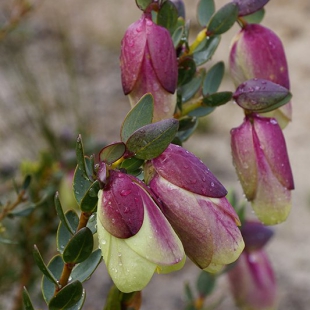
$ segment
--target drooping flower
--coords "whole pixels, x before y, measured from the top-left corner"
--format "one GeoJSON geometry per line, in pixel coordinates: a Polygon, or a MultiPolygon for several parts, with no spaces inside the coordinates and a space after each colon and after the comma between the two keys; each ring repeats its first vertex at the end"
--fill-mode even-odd
{"type": "Polygon", "coordinates": [[[180,269],[183,265],[185,261],[184,251],[181,242],[171,226],[158,207],[155,201],[151,196],[146,186],[136,178],[121,172],[115,171],[110,171],[108,182],[104,189],[99,192],[99,196],[97,216],[97,230],[103,257],[109,273],[113,281],[120,291],[125,292],[129,292],[142,290],[148,283],[155,272],[164,273],[180,269]]]}
{"type": "MultiPolygon", "coordinates": [[[[259,24],[247,24],[235,37],[232,42],[229,60],[230,72],[236,87],[247,80],[256,78],[269,80],[286,88],[286,89],[290,89],[289,75],[287,62],[283,46],[279,37],[271,30],[259,24]]],[[[266,114],[264,116],[275,117],[283,129],[292,118],[292,111],[291,104],[290,102],[280,108],[266,114]]]]}
{"type": "Polygon", "coordinates": [[[129,95],[130,101],[133,107],[141,97],[147,93],[152,93],[154,100],[154,122],[164,119],[173,117],[176,105],[176,97],[175,92],[177,84],[178,73],[176,52],[175,51],[171,37],[168,30],[154,23],[149,14],[143,14],[141,18],[136,22],[129,26],[122,41],[120,61],[122,84],[125,95],[129,95]]]}
{"type": "Polygon", "coordinates": [[[223,186],[203,163],[194,155],[181,147],[171,144],[160,156],[148,162],[146,166],[146,174],[148,178],[147,182],[152,190],[161,202],[163,212],[182,241],[187,256],[202,269],[211,272],[217,272],[225,265],[231,263],[236,260],[242,251],[244,246],[240,231],[237,227],[240,223],[237,215],[225,196],[227,192],[223,186]]]}
{"type": "Polygon", "coordinates": [[[243,124],[239,127],[231,130],[231,141],[233,162],[244,192],[248,200],[251,201],[253,208],[257,216],[264,224],[269,225],[280,223],[286,220],[291,208],[291,190],[294,189],[294,185],[292,173],[287,152],[285,140],[281,129],[277,122],[274,118],[267,118],[256,115],[245,116],[243,124]]]}
{"type": "Polygon", "coordinates": [[[245,243],[245,250],[240,256],[232,268],[228,273],[228,277],[230,284],[232,294],[238,307],[243,310],[273,310],[277,309],[277,285],[273,269],[266,253],[263,248],[263,247],[272,235],[271,230],[259,223],[250,221],[245,223],[241,230],[245,243]]]}

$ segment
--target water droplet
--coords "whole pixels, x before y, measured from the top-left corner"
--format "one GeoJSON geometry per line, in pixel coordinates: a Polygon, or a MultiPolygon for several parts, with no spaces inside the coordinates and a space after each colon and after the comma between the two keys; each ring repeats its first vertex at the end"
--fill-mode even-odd
{"type": "Polygon", "coordinates": [[[214,187],[215,186],[214,182],[211,182],[211,187],[214,187]]]}
{"type": "Polygon", "coordinates": [[[113,217],[112,219],[112,223],[115,223],[115,219],[113,217]]]}
{"type": "Polygon", "coordinates": [[[96,191],[92,188],[88,191],[88,195],[91,197],[97,197],[97,195],[96,191]]]}
{"type": "Polygon", "coordinates": [[[119,251],[118,256],[119,257],[123,256],[122,255],[119,251]]]}
{"type": "Polygon", "coordinates": [[[107,244],[106,243],[106,240],[102,240],[101,243],[103,245],[107,244]]]}
{"type": "Polygon", "coordinates": [[[131,194],[131,190],[129,189],[123,189],[125,190],[121,190],[120,194],[122,195],[120,196],[129,196],[127,195],[131,194]]]}
{"type": "Polygon", "coordinates": [[[127,207],[124,208],[124,213],[128,213],[129,212],[129,208],[127,207]]]}
{"type": "Polygon", "coordinates": [[[278,124],[276,119],[270,119],[270,123],[274,125],[278,124]]]}

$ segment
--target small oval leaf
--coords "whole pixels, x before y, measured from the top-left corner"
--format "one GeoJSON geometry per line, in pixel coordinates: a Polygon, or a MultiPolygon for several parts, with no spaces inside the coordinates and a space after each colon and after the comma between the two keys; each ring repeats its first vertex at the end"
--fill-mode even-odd
{"type": "Polygon", "coordinates": [[[33,307],[31,299],[25,286],[23,289],[23,303],[25,310],[34,310],[34,307],[33,307]]]}
{"type": "Polygon", "coordinates": [[[265,10],[263,9],[260,10],[250,15],[244,16],[243,17],[244,20],[249,24],[257,24],[261,23],[265,15],[265,10]]]}
{"type": "Polygon", "coordinates": [[[203,96],[214,93],[217,91],[222,81],[224,75],[225,67],[223,62],[221,61],[212,66],[208,71],[203,81],[203,86],[202,88],[203,96]]]}
{"type": "Polygon", "coordinates": [[[198,5],[197,12],[197,17],[199,24],[203,27],[205,27],[209,22],[212,15],[214,14],[215,10],[215,5],[214,0],[200,0],[198,5]]]}
{"type": "Polygon", "coordinates": [[[96,208],[98,200],[98,193],[100,189],[100,184],[98,180],[95,181],[95,182],[91,184],[91,185],[85,194],[85,195],[82,199],[80,205],[81,210],[84,212],[93,212],[96,208]]]}
{"type": "Polygon", "coordinates": [[[127,147],[131,152],[135,153],[136,157],[141,159],[148,160],[156,157],[162,153],[167,147],[176,135],[178,128],[178,120],[174,119],[167,119],[151,124],[147,125],[135,131],[133,135],[128,139],[127,143],[127,147]]]}
{"type": "Polygon", "coordinates": [[[102,161],[109,165],[113,163],[119,159],[123,156],[126,150],[126,147],[124,143],[122,142],[116,142],[105,147],[100,151],[99,155],[100,161],[102,161]]]}
{"type": "Polygon", "coordinates": [[[82,286],[81,282],[77,281],[72,281],[74,282],[70,283],[60,290],[57,295],[50,300],[49,305],[49,310],[67,310],[71,307],[72,307],[79,302],[85,293],[82,286]]]}
{"type": "Polygon", "coordinates": [[[210,20],[210,21],[207,27],[207,34],[210,35],[219,35],[224,33],[230,29],[236,21],[238,17],[238,8],[237,4],[230,2],[225,5],[214,14],[210,20]]]}
{"type": "Polygon", "coordinates": [[[54,202],[57,214],[59,218],[64,225],[71,234],[74,234],[74,231],[67,219],[63,211],[63,209],[60,202],[59,198],[59,194],[60,193],[56,192],[54,200],[54,202]]]}
{"type": "Polygon", "coordinates": [[[177,9],[175,5],[169,1],[165,2],[164,2],[159,11],[157,17],[157,24],[162,26],[169,30],[171,34],[174,30],[176,26],[178,18],[178,13],[177,9]]]}
{"type": "Polygon", "coordinates": [[[181,86],[185,84],[190,82],[194,76],[196,72],[196,64],[194,60],[192,58],[188,57],[187,57],[179,64],[178,69],[178,86],[181,86]]]}
{"type": "Polygon", "coordinates": [[[204,98],[203,99],[203,104],[209,107],[216,107],[225,104],[231,100],[232,98],[232,92],[228,92],[226,91],[224,92],[220,92],[212,94],[204,98]]]}
{"type": "Polygon", "coordinates": [[[83,282],[89,279],[100,263],[101,261],[102,256],[101,251],[99,248],[98,250],[94,251],[87,259],[74,267],[71,274],[72,280],[77,280],[81,282],[83,282]]]}
{"type": "Polygon", "coordinates": [[[174,47],[177,48],[183,36],[184,30],[184,26],[181,26],[177,28],[172,35],[172,39],[174,47]]]}
{"type": "Polygon", "coordinates": [[[63,252],[63,260],[67,263],[79,263],[85,260],[89,257],[92,252],[93,248],[93,237],[92,233],[90,229],[86,227],[85,227],[81,229],[71,238],[63,252]]]}
{"type": "Polygon", "coordinates": [[[51,281],[56,285],[58,285],[57,279],[56,279],[52,273],[45,264],[41,255],[36,245],[34,245],[33,254],[35,261],[37,265],[43,274],[51,281]]]}
{"type": "Polygon", "coordinates": [[[133,157],[128,159],[127,159],[123,161],[120,167],[124,169],[126,169],[127,172],[135,171],[141,167],[141,166],[144,162],[144,160],[133,157]]]}
{"type": "Polygon", "coordinates": [[[152,122],[154,106],[153,96],[149,93],[143,96],[139,101],[130,111],[125,118],[121,128],[121,141],[126,142],[131,135],[139,128],[148,124],[152,122]]]}
{"type": "Polygon", "coordinates": [[[84,178],[88,179],[86,167],[85,160],[83,142],[82,144],[82,139],[81,135],[79,135],[76,142],[76,154],[78,169],[80,169],[84,177],[84,178]]]}

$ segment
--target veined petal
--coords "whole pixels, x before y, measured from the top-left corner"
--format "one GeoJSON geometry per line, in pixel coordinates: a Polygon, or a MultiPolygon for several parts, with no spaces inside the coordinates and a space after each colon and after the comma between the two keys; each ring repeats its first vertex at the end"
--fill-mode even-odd
{"type": "Polygon", "coordinates": [[[121,67],[121,76],[123,88],[125,95],[131,92],[135,84],[138,77],[144,55],[145,48],[146,44],[145,18],[143,15],[139,20],[129,26],[122,40],[121,45],[120,65],[121,67]]]}
{"type": "Polygon", "coordinates": [[[224,187],[204,164],[204,163],[193,154],[183,148],[173,144],[170,144],[166,150],[159,156],[152,160],[152,164],[158,174],[173,184],[179,187],[200,195],[217,198],[223,197],[228,193],[224,187]]]}
{"type": "Polygon", "coordinates": [[[253,123],[255,132],[257,135],[259,146],[262,150],[269,165],[273,173],[281,184],[285,187],[290,190],[294,189],[294,184],[293,177],[288,156],[286,146],[285,140],[281,129],[275,119],[271,118],[255,117],[253,123]]]}
{"type": "Polygon", "coordinates": [[[249,120],[245,119],[242,125],[237,128],[231,129],[231,142],[233,162],[237,173],[245,194],[248,200],[252,200],[256,194],[257,178],[258,171],[257,173],[256,157],[252,134],[252,126],[249,120]]]}
{"type": "Polygon", "coordinates": [[[154,263],[157,265],[173,265],[179,263],[184,258],[184,252],[182,244],[178,237],[169,223],[148,193],[141,190],[140,196],[145,210],[143,223],[138,233],[134,236],[125,240],[126,244],[133,250],[141,256],[154,263]]]}
{"type": "Polygon", "coordinates": [[[99,242],[104,260],[108,271],[113,281],[120,291],[127,293],[142,290],[147,285],[154,273],[157,265],[140,256],[127,245],[124,239],[117,238],[108,233],[100,223],[100,220],[97,212],[97,223],[98,221],[97,229],[99,240],[99,242]]]}

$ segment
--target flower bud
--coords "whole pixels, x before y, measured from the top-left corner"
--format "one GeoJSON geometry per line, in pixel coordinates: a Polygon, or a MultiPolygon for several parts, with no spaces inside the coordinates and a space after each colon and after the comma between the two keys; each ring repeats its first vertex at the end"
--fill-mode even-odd
{"type": "Polygon", "coordinates": [[[110,171],[109,181],[105,188],[99,191],[98,197],[97,226],[99,241],[103,257],[109,273],[113,281],[120,291],[125,292],[129,292],[142,290],[150,280],[156,269],[159,272],[168,272],[179,269],[183,266],[185,259],[184,251],[181,242],[169,223],[158,207],[155,201],[151,196],[146,186],[135,177],[116,171],[110,171]]]}
{"type": "Polygon", "coordinates": [[[269,260],[263,249],[251,252],[245,252],[242,253],[232,269],[228,273],[231,290],[238,307],[243,310],[272,310],[277,309],[277,286],[274,273],[269,260]]]}
{"type": "Polygon", "coordinates": [[[143,95],[147,93],[151,93],[154,99],[154,113],[153,122],[172,117],[174,113],[176,105],[176,97],[175,92],[177,84],[178,73],[176,53],[168,30],[154,23],[149,14],[143,14],[141,19],[129,26],[122,41],[120,60],[122,84],[125,95],[129,95],[130,100],[132,107],[136,104],[143,95]]]}
{"type": "Polygon", "coordinates": [[[240,231],[237,226],[240,224],[239,219],[233,208],[225,197],[227,191],[204,164],[196,157],[181,147],[171,144],[160,156],[148,162],[146,166],[146,173],[149,179],[149,186],[162,203],[162,210],[181,240],[188,257],[202,269],[211,272],[217,272],[225,265],[231,263],[236,260],[244,248],[244,244],[240,231]]]}
{"type": "Polygon", "coordinates": [[[231,130],[231,141],[233,162],[244,192],[248,200],[251,201],[253,208],[258,218],[266,225],[273,225],[285,221],[291,209],[291,190],[294,189],[294,183],[284,138],[282,131],[277,122],[274,118],[266,118],[255,115],[250,117],[248,115],[241,126],[231,130]]]}
{"type": "MultiPolygon", "coordinates": [[[[257,78],[269,80],[286,88],[286,89],[290,89],[288,69],[285,53],[282,43],[278,36],[271,30],[258,24],[248,24],[234,37],[231,48],[229,62],[231,75],[236,86],[240,85],[241,83],[254,78],[257,78]]],[[[291,104],[290,102],[278,109],[269,113],[268,116],[274,116],[277,120],[283,129],[291,119],[291,104]]]]}

